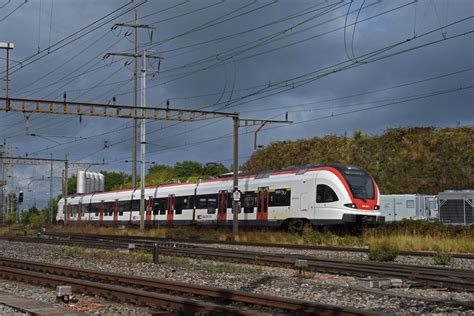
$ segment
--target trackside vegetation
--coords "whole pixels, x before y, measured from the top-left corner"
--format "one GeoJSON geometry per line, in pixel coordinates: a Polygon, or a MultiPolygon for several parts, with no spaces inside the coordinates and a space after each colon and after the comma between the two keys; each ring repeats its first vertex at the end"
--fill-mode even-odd
{"type": "MultiPolygon", "coordinates": [[[[383,227],[373,228],[366,228],[359,236],[347,235],[340,235],[329,232],[321,232],[317,230],[307,229],[301,234],[297,234],[279,230],[241,230],[237,237],[237,241],[250,242],[265,242],[310,245],[342,246],[361,247],[388,245],[395,246],[400,252],[405,250],[444,252],[474,253],[474,226],[458,226],[446,225],[439,222],[432,223],[419,220],[405,220],[400,222],[389,223],[383,227]]],[[[177,227],[173,228],[165,227],[147,229],[143,232],[136,228],[101,227],[86,225],[74,225],[72,226],[53,226],[48,229],[66,232],[112,234],[127,236],[141,236],[195,239],[217,240],[224,241],[229,239],[232,234],[230,230],[222,228],[194,227],[177,227]]],[[[9,235],[5,228],[0,230],[0,235],[9,235]]],[[[11,235],[17,233],[13,231],[11,235]]]]}
{"type": "Polygon", "coordinates": [[[415,128],[395,128],[386,130],[384,134],[371,136],[356,132],[351,136],[332,135],[293,141],[282,141],[274,142],[263,149],[256,151],[252,156],[243,166],[244,172],[253,173],[265,170],[280,169],[292,166],[310,164],[326,164],[339,163],[356,165],[365,168],[374,176],[382,194],[398,194],[405,193],[436,194],[447,189],[474,189],[474,127],[468,127],[436,129],[431,127],[417,127],[415,128]]]}

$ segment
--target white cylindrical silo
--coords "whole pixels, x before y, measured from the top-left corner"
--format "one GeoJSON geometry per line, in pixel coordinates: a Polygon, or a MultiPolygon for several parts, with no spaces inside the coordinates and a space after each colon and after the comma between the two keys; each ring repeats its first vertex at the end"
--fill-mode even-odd
{"type": "Polygon", "coordinates": [[[99,187],[98,191],[104,191],[105,183],[105,178],[103,174],[99,173],[98,172],[99,178],[99,187]]]}
{"type": "Polygon", "coordinates": [[[91,191],[91,184],[92,180],[91,177],[91,173],[89,172],[84,173],[86,174],[85,179],[86,177],[85,185],[85,189],[86,193],[90,193],[91,191]]]}
{"type": "Polygon", "coordinates": [[[94,172],[92,177],[93,181],[92,192],[96,192],[99,191],[99,177],[98,173],[94,172]]]}
{"type": "Polygon", "coordinates": [[[86,185],[85,172],[80,170],[79,170],[77,174],[77,179],[76,192],[79,193],[86,193],[86,185]]]}

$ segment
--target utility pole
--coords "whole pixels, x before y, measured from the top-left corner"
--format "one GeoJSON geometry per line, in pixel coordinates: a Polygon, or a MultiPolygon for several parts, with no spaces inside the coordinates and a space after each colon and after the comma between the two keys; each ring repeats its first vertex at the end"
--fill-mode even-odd
{"type": "Polygon", "coordinates": [[[50,157],[51,155],[50,170],[50,182],[49,205],[49,217],[48,215],[49,220],[49,224],[52,224],[52,217],[53,209],[52,211],[53,197],[53,163],[52,158],[53,160],[53,155],[51,152],[50,157]]]}
{"type": "MultiPolygon", "coordinates": [[[[146,75],[147,71],[146,66],[146,57],[161,60],[161,57],[152,54],[148,55],[146,50],[143,50],[141,54],[135,52],[133,55],[128,53],[121,53],[107,54],[103,57],[106,58],[111,55],[134,57],[136,62],[138,56],[140,56],[142,60],[141,71],[141,82],[140,115],[140,142],[141,154],[140,161],[141,159],[140,184],[140,228],[142,231],[145,227],[145,193],[144,189],[145,183],[145,166],[146,162],[145,158],[146,142],[146,114],[147,110],[146,103],[146,75]]],[[[134,158],[132,154],[132,163],[135,167],[132,166],[132,187],[135,188],[133,177],[136,166],[136,152],[134,158]]],[[[136,150],[136,145],[134,145],[134,150],[136,150]]],[[[158,63],[158,72],[160,63],[158,63]]],[[[136,115],[135,111],[132,115],[136,115]]],[[[134,122],[138,121],[134,118],[134,122]]],[[[132,139],[136,141],[136,138],[132,139]]],[[[169,116],[167,116],[168,120],[169,116]]]]}
{"type": "MultiPolygon", "coordinates": [[[[145,163],[146,141],[146,133],[145,129],[146,119],[142,117],[140,127],[141,133],[140,137],[141,155],[141,173],[140,178],[141,182],[140,189],[140,229],[142,230],[146,227],[144,226],[145,208],[145,163]]],[[[141,114],[143,117],[143,110],[146,106],[146,50],[143,50],[141,55],[142,59],[141,76],[141,114]]]]}
{"type": "MultiPolygon", "coordinates": [[[[68,160],[68,156],[66,153],[64,164],[65,162],[64,171],[64,184],[63,191],[64,205],[63,209],[65,215],[67,211],[67,205],[68,187],[68,169],[69,165],[68,160]]],[[[64,223],[66,223],[66,215],[64,218],[64,223]]]]}
{"type": "Polygon", "coordinates": [[[238,151],[239,132],[239,128],[240,122],[238,112],[237,116],[233,117],[233,203],[232,207],[233,215],[233,224],[232,237],[235,242],[238,231],[238,217],[240,209],[239,205],[240,201],[240,193],[238,187],[239,170],[238,151]]]}
{"type": "MultiPolygon", "coordinates": [[[[10,43],[0,42],[0,49],[6,49],[6,81],[5,79],[6,84],[6,88],[5,95],[8,100],[9,96],[9,51],[14,48],[14,44],[12,43],[10,43]]],[[[8,102],[7,104],[7,110],[8,108],[8,102]]]]}
{"type": "MultiPolygon", "coordinates": [[[[133,75],[134,87],[132,105],[133,107],[137,107],[138,99],[138,38],[138,29],[156,29],[152,26],[147,24],[137,24],[138,16],[137,10],[136,9],[134,15],[135,19],[134,24],[118,23],[113,25],[112,29],[115,29],[119,27],[134,28],[134,52],[132,56],[129,56],[134,58],[134,70],[133,75]]],[[[137,119],[133,119],[132,134],[132,188],[136,189],[137,162],[137,119]]],[[[103,57],[106,58],[112,56],[124,56],[120,53],[108,53],[103,57]]]]}
{"type": "Polygon", "coordinates": [[[4,195],[5,187],[5,181],[4,164],[3,159],[5,143],[2,145],[1,146],[0,156],[1,162],[1,169],[2,177],[0,185],[1,183],[1,204],[2,220],[3,225],[5,222],[5,193],[4,195]]]}
{"type": "Polygon", "coordinates": [[[239,113],[234,113],[235,115],[233,118],[233,203],[232,207],[233,215],[233,224],[232,237],[234,242],[238,233],[238,215],[241,207],[239,207],[240,199],[241,195],[239,191],[238,179],[239,175],[239,170],[238,163],[239,165],[238,155],[239,145],[238,147],[239,137],[239,128],[243,127],[260,126],[255,132],[254,139],[254,147],[256,143],[256,136],[259,131],[267,124],[271,124],[292,123],[292,121],[289,121],[287,115],[285,116],[285,120],[264,120],[246,119],[242,119],[239,117],[239,113]]]}

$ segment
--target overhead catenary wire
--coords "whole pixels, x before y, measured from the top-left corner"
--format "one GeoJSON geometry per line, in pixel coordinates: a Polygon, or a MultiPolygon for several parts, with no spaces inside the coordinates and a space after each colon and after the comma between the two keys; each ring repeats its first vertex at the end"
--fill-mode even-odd
{"type": "MultiPolygon", "coordinates": [[[[440,41],[435,41],[415,47],[409,48],[411,49],[401,51],[396,54],[399,54],[404,53],[412,50],[424,47],[426,47],[426,45],[430,45],[434,43],[438,43],[440,41]]],[[[365,54],[368,56],[373,56],[373,52],[369,52],[371,53],[365,54]]],[[[435,31],[436,30],[431,30],[433,31],[426,32],[425,35],[435,31]]],[[[395,45],[396,44],[392,44],[387,47],[391,47],[395,45]]],[[[459,36],[461,35],[455,35],[455,37],[459,36]]],[[[444,39],[442,40],[448,40],[448,38],[444,39]]],[[[384,49],[382,49],[382,51],[387,51],[384,49]]],[[[392,56],[393,56],[393,54],[389,55],[392,56]]],[[[313,71],[312,73],[314,73],[313,71]]],[[[300,77],[302,77],[301,75],[300,77]]],[[[314,79],[313,77],[312,79],[314,79]]]]}
{"type": "Polygon", "coordinates": [[[23,66],[19,67],[15,67],[16,65],[12,67],[11,74],[13,74],[29,65],[70,44],[85,36],[98,29],[108,24],[112,21],[134,10],[145,3],[147,0],[142,0],[137,3],[129,2],[121,6],[113,11],[89,24],[47,47],[38,52],[27,57],[21,60],[23,66]],[[45,52],[49,52],[48,54],[44,54],[45,52]],[[123,9],[125,9],[121,12],[118,12],[123,9]],[[131,5],[128,9],[127,7],[131,5]]]}
{"type": "MultiPolygon", "coordinates": [[[[0,18],[0,23],[4,21],[18,10],[27,3],[27,0],[25,0],[21,3],[10,12],[6,15],[4,17],[0,18]]],[[[8,1],[7,4],[9,3],[8,1]]],[[[3,6],[2,7],[3,9],[3,6]]]]}

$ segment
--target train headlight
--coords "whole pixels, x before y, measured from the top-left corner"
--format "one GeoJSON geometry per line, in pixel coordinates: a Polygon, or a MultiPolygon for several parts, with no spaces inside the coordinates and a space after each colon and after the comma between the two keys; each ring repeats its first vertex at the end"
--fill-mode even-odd
{"type": "Polygon", "coordinates": [[[375,205],[374,208],[374,210],[380,210],[380,206],[379,205],[375,205]]]}
{"type": "Polygon", "coordinates": [[[353,203],[348,203],[343,205],[350,208],[355,208],[353,209],[357,208],[355,204],[353,203]]]}

